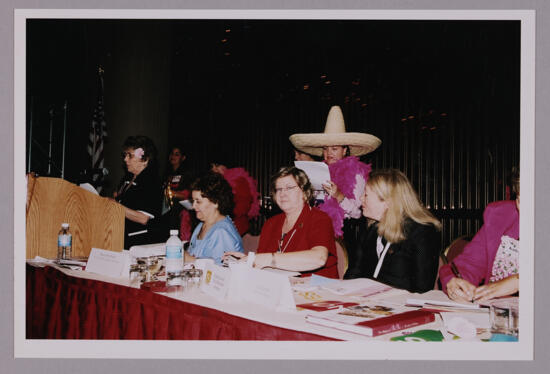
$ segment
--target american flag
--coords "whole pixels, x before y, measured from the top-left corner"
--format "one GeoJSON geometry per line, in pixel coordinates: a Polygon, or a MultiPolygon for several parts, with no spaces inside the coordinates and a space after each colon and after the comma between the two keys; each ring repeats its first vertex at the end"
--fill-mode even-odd
{"type": "MultiPolygon", "coordinates": [[[[99,71],[99,83],[97,104],[94,110],[90,130],[87,148],[91,161],[91,168],[95,170],[102,169],[104,166],[104,156],[103,152],[104,148],[104,143],[107,136],[104,108],[103,93],[104,89],[103,80],[103,70],[100,66],[99,71]]],[[[96,175],[94,177],[94,182],[102,176],[96,175]]],[[[101,192],[101,186],[97,187],[98,192],[101,192]]]]}

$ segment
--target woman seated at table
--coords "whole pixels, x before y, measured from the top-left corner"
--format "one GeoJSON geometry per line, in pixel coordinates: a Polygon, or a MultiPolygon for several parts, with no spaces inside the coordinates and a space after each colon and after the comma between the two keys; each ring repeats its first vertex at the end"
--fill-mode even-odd
{"type": "Polygon", "coordinates": [[[361,227],[356,250],[357,260],[349,266],[344,278],[349,279],[362,277],[374,279],[397,288],[405,289],[411,292],[424,292],[433,289],[437,273],[440,248],[440,222],[423,206],[408,179],[401,171],[394,169],[374,171],[370,174],[362,200],[362,213],[369,221],[369,225],[361,227]]]}
{"type": "Polygon", "coordinates": [[[124,248],[128,249],[134,245],[156,242],[151,227],[151,219],[160,216],[161,201],[162,197],[161,185],[158,175],[158,169],[156,157],[157,153],[156,147],[151,139],[145,136],[129,136],[124,142],[122,155],[126,171],[118,189],[114,194],[114,199],[125,207],[125,233],[124,248]]]}
{"type": "Polygon", "coordinates": [[[458,270],[457,274],[454,273],[451,264],[444,265],[439,272],[442,288],[453,301],[482,301],[501,296],[511,295],[519,291],[519,205],[520,201],[519,178],[519,172],[512,177],[512,188],[516,196],[515,201],[500,201],[491,203],[486,207],[483,217],[483,225],[471,242],[466,245],[462,253],[452,261],[458,270]],[[480,283],[484,284],[478,287],[480,283]]]}
{"type": "Polygon", "coordinates": [[[195,210],[197,219],[201,221],[195,229],[191,237],[188,250],[185,254],[185,261],[189,262],[193,261],[197,258],[212,258],[217,264],[221,264],[222,255],[227,251],[233,251],[237,253],[243,253],[242,240],[233,223],[229,216],[233,209],[233,196],[231,187],[222,175],[213,172],[209,172],[199,178],[191,185],[193,208],[195,210]]]}
{"type": "MultiPolygon", "coordinates": [[[[307,175],[301,170],[295,167],[284,167],[271,178],[270,188],[272,197],[283,212],[267,220],[263,226],[255,259],[254,266],[260,268],[268,267],[300,272],[304,275],[316,274],[333,278],[338,278],[337,265],[337,257],[331,220],[327,214],[311,206],[313,198],[313,191],[307,175]]],[[[232,255],[236,257],[244,257],[240,253],[226,253],[225,257],[232,255]]]]}

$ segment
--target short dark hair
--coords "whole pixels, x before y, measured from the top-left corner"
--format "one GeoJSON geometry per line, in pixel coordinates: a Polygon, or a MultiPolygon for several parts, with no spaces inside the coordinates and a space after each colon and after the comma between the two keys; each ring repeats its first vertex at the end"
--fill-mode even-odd
{"type": "Polygon", "coordinates": [[[194,181],[191,186],[191,191],[199,191],[201,195],[209,200],[213,203],[218,205],[218,209],[221,214],[227,216],[232,214],[234,207],[234,197],[231,186],[229,184],[222,175],[212,172],[207,172],[194,181]]]}
{"type": "Polygon", "coordinates": [[[292,176],[301,190],[304,192],[307,201],[310,206],[313,204],[314,200],[313,189],[308,177],[306,173],[302,170],[294,166],[289,166],[280,168],[278,172],[271,177],[270,186],[270,193],[273,200],[275,192],[276,181],[281,178],[288,176],[292,176]]]}
{"type": "Polygon", "coordinates": [[[152,161],[156,160],[157,156],[157,150],[153,142],[149,137],[141,135],[137,135],[135,136],[131,136],[127,137],[122,146],[123,150],[132,149],[136,149],[141,148],[145,151],[142,160],[147,161],[147,160],[152,161]]]}

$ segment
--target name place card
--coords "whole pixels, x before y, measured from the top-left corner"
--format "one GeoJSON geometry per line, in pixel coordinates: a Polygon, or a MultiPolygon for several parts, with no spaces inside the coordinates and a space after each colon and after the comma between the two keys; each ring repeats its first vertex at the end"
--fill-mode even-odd
{"type": "Polygon", "coordinates": [[[203,272],[203,280],[201,284],[201,291],[218,299],[223,301],[225,299],[231,278],[231,274],[230,270],[221,266],[216,265],[213,263],[206,263],[205,268],[203,272]]]}
{"type": "Polygon", "coordinates": [[[116,252],[92,247],[85,270],[85,271],[111,277],[119,278],[122,277],[128,277],[130,265],[130,254],[126,251],[116,252]]]}
{"type": "Polygon", "coordinates": [[[282,310],[296,310],[293,294],[288,276],[286,275],[243,266],[231,267],[235,280],[230,283],[231,287],[228,293],[234,300],[238,299],[265,306],[271,309],[282,310]],[[234,296],[239,294],[239,298],[234,296]]]}

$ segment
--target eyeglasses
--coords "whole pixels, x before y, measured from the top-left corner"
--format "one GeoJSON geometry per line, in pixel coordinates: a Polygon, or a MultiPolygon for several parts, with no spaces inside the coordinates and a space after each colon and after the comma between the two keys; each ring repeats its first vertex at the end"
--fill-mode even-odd
{"type": "Polygon", "coordinates": [[[122,152],[121,155],[122,159],[125,159],[127,155],[131,160],[134,156],[135,155],[131,152],[122,152]]]}
{"type": "Polygon", "coordinates": [[[288,192],[298,187],[297,184],[296,186],[287,187],[275,188],[274,190],[276,195],[277,194],[278,194],[284,191],[284,192],[288,192]]]}

